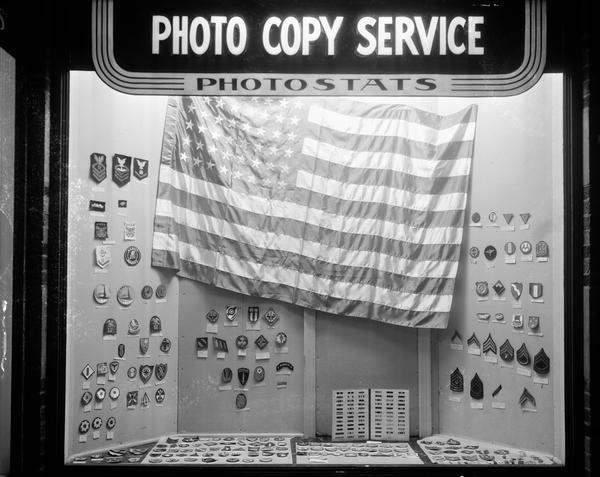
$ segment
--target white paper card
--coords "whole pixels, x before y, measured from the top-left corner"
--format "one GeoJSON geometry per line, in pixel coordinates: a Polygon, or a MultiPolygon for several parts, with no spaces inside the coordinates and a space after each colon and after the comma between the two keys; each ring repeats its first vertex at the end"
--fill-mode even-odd
{"type": "Polygon", "coordinates": [[[85,413],[90,412],[92,408],[92,405],[90,404],[88,404],[84,406],[83,411],[85,413]]]}
{"type": "Polygon", "coordinates": [[[206,327],[206,333],[217,334],[218,332],[219,326],[218,328],[218,323],[213,323],[207,322],[206,327]]]}
{"type": "Polygon", "coordinates": [[[246,330],[251,331],[260,331],[260,320],[256,321],[257,322],[252,323],[249,321],[246,322],[246,330]]]}
{"type": "Polygon", "coordinates": [[[94,430],[92,436],[94,440],[99,439],[100,435],[100,431],[98,430],[94,430]]]}
{"type": "Polygon", "coordinates": [[[198,350],[197,353],[197,358],[207,358],[208,356],[208,350],[198,350]]]}
{"type": "Polygon", "coordinates": [[[232,390],[232,386],[230,385],[220,385],[218,388],[219,391],[228,391],[232,390]]]}
{"type": "Polygon", "coordinates": [[[107,431],[106,435],[106,439],[108,440],[112,440],[114,437],[114,431],[107,431]]]}
{"type": "Polygon", "coordinates": [[[247,350],[245,349],[238,349],[237,355],[239,356],[237,357],[243,357],[247,356],[247,350]]]}
{"type": "Polygon", "coordinates": [[[98,385],[104,385],[106,384],[106,380],[104,376],[97,378],[96,383],[98,385]]]}
{"type": "Polygon", "coordinates": [[[537,299],[533,299],[532,298],[531,303],[544,303],[544,299],[543,298],[539,298],[537,299]]]}
{"type": "Polygon", "coordinates": [[[549,379],[546,377],[544,377],[534,376],[533,381],[536,384],[540,384],[545,385],[549,384],[549,379]]]}
{"type": "Polygon", "coordinates": [[[503,231],[510,232],[514,232],[515,230],[515,226],[513,225],[507,225],[505,226],[501,226],[501,230],[503,231]]]}
{"type": "Polygon", "coordinates": [[[238,326],[238,322],[236,321],[225,321],[223,324],[224,327],[236,327],[238,326]]]}
{"type": "Polygon", "coordinates": [[[471,408],[474,409],[483,409],[483,407],[484,407],[482,402],[471,402],[470,405],[471,408]]]}
{"type": "Polygon", "coordinates": [[[530,377],[531,375],[531,370],[526,368],[520,367],[518,367],[517,370],[517,374],[530,377]]]}
{"type": "Polygon", "coordinates": [[[277,375],[291,375],[292,373],[292,371],[290,369],[284,368],[276,372],[277,375]]]}
{"type": "Polygon", "coordinates": [[[227,354],[228,353],[220,351],[222,352],[217,352],[216,358],[219,359],[225,359],[227,355],[227,354]]]}
{"type": "Polygon", "coordinates": [[[110,409],[112,410],[117,408],[117,402],[114,402],[114,401],[110,403],[110,409]]]}
{"type": "Polygon", "coordinates": [[[548,262],[548,257],[538,257],[537,260],[539,262],[548,262]]]}
{"type": "Polygon", "coordinates": [[[492,355],[485,355],[484,357],[484,361],[491,363],[496,363],[498,362],[498,358],[496,356],[492,355]]]}
{"type": "Polygon", "coordinates": [[[288,347],[277,347],[274,351],[275,354],[288,354],[288,347]]]}
{"type": "Polygon", "coordinates": [[[94,404],[94,410],[102,410],[103,406],[103,403],[101,402],[99,402],[94,404]]]}
{"type": "Polygon", "coordinates": [[[522,304],[521,301],[513,301],[512,308],[515,309],[520,309],[522,308],[522,304]]]}
{"type": "Polygon", "coordinates": [[[451,349],[460,351],[464,350],[464,346],[461,344],[451,343],[450,346],[451,349]]]}
{"type": "Polygon", "coordinates": [[[270,353],[268,352],[257,352],[255,356],[255,360],[266,360],[270,359],[270,353]]]}
{"type": "Polygon", "coordinates": [[[471,258],[470,256],[469,260],[471,264],[476,264],[478,263],[477,259],[471,258]]]}
{"type": "Polygon", "coordinates": [[[516,256],[514,255],[510,255],[512,256],[505,256],[505,264],[516,264],[516,256]]]}
{"type": "Polygon", "coordinates": [[[452,402],[458,402],[456,403],[462,402],[462,398],[458,396],[450,396],[449,395],[448,400],[452,402]]]}
{"type": "Polygon", "coordinates": [[[524,224],[520,226],[520,230],[529,230],[530,228],[530,224],[524,224]]]}
{"type": "Polygon", "coordinates": [[[480,349],[478,348],[474,348],[470,347],[469,349],[468,347],[468,354],[476,355],[480,355],[481,353],[480,349]]]}
{"type": "Polygon", "coordinates": [[[478,296],[477,299],[478,302],[488,301],[488,297],[482,297],[478,296]]]}
{"type": "Polygon", "coordinates": [[[81,443],[83,443],[87,442],[87,435],[79,435],[79,437],[78,441],[81,443]]]}
{"type": "Polygon", "coordinates": [[[521,261],[524,262],[532,262],[533,260],[533,259],[532,255],[522,255],[521,257],[521,261]]]}
{"type": "Polygon", "coordinates": [[[486,268],[490,269],[495,268],[495,266],[494,262],[487,262],[486,264],[486,268]]]}
{"type": "Polygon", "coordinates": [[[82,389],[85,390],[90,389],[90,383],[89,381],[85,381],[83,382],[82,383],[82,389]]]}
{"type": "Polygon", "coordinates": [[[108,378],[108,381],[112,381],[111,382],[116,380],[116,376],[112,374],[110,374],[108,378]]]}
{"type": "Polygon", "coordinates": [[[472,222],[468,225],[471,227],[483,228],[482,227],[482,226],[481,222],[476,223],[472,222]]]}
{"type": "Polygon", "coordinates": [[[493,296],[493,300],[496,301],[506,301],[506,298],[504,297],[495,296],[494,298],[493,296]]]}
{"type": "Polygon", "coordinates": [[[491,404],[492,408],[497,409],[506,409],[506,403],[504,402],[492,402],[491,404]]]}
{"type": "Polygon", "coordinates": [[[530,336],[542,337],[545,335],[541,332],[528,332],[529,337],[530,336]]]}
{"type": "Polygon", "coordinates": [[[108,341],[112,341],[116,340],[116,336],[114,335],[105,335],[104,337],[103,335],[103,340],[108,341]]]}

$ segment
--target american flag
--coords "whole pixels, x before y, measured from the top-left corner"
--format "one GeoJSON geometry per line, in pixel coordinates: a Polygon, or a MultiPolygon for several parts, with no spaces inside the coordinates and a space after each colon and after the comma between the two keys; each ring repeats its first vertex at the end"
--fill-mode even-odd
{"type": "Polygon", "coordinates": [[[337,98],[205,97],[174,97],[169,99],[163,141],[154,227],[152,265],[177,270],[177,275],[240,293],[274,299],[340,315],[361,317],[407,326],[442,328],[447,326],[459,258],[475,130],[476,106],[443,116],[399,104],[375,104],[337,98]]]}

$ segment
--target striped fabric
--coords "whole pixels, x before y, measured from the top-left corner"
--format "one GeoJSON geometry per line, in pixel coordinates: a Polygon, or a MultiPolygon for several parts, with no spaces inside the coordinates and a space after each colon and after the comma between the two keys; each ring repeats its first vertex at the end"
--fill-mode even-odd
{"type": "Polygon", "coordinates": [[[174,268],[180,276],[244,294],[271,298],[326,312],[367,318],[407,326],[443,328],[447,325],[458,264],[475,131],[476,107],[472,106],[446,117],[399,105],[382,105],[337,99],[224,98],[178,97],[169,99],[164,134],[156,207],[152,259],[153,266],[174,268]]]}

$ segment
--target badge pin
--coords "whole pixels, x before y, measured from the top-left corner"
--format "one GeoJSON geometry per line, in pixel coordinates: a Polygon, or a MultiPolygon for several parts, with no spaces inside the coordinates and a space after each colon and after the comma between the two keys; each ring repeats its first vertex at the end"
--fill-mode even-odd
{"type": "Polygon", "coordinates": [[[111,257],[110,248],[105,245],[99,245],[95,247],[95,257],[96,265],[100,268],[104,269],[109,265],[111,261],[111,257]]]}
{"type": "Polygon", "coordinates": [[[206,314],[206,318],[210,323],[214,324],[218,321],[219,315],[217,311],[213,309],[212,309],[206,314]]]}
{"type": "Polygon", "coordinates": [[[157,316],[152,316],[149,323],[149,328],[150,334],[160,334],[162,330],[162,326],[160,318],[157,316]]]}
{"type": "Polygon", "coordinates": [[[236,338],[236,347],[239,349],[243,350],[247,348],[248,343],[248,339],[246,336],[242,335],[241,335],[236,338]]]}
{"type": "Polygon", "coordinates": [[[268,326],[271,327],[275,325],[279,320],[279,315],[272,309],[274,308],[269,308],[269,310],[263,315],[263,319],[267,322],[268,326]]]}
{"type": "Polygon", "coordinates": [[[169,352],[171,348],[171,340],[165,337],[162,340],[159,348],[161,352],[165,354],[169,353],[169,352]]]}
{"type": "Polygon", "coordinates": [[[249,369],[244,367],[240,367],[242,368],[238,368],[237,372],[238,380],[241,386],[243,386],[247,383],[249,376],[249,369]]]}
{"type": "Polygon", "coordinates": [[[471,217],[471,221],[474,223],[479,223],[481,219],[480,213],[476,212],[474,213],[473,213],[471,217]]]}
{"type": "Polygon", "coordinates": [[[139,376],[142,383],[146,384],[150,379],[152,375],[154,370],[154,366],[152,365],[140,365],[139,370],[139,376]]]}
{"type": "Polygon", "coordinates": [[[231,382],[232,378],[232,370],[229,368],[227,367],[223,369],[221,373],[221,381],[226,384],[231,382]]]}
{"type": "Polygon", "coordinates": [[[539,316],[534,316],[530,315],[528,318],[528,325],[531,330],[537,330],[539,327],[539,316]]]}
{"type": "Polygon", "coordinates": [[[115,320],[111,318],[110,318],[106,320],[105,321],[103,327],[103,336],[115,336],[117,333],[117,324],[115,320]]]}
{"type": "Polygon", "coordinates": [[[120,395],[120,390],[118,387],[114,387],[110,389],[109,394],[110,399],[114,401],[118,399],[120,395]]]}
{"type": "Polygon", "coordinates": [[[103,305],[107,303],[110,297],[110,288],[104,284],[99,284],[94,288],[93,293],[93,298],[96,303],[100,305],[103,305]]]}
{"type": "Polygon", "coordinates": [[[464,391],[464,379],[462,374],[457,367],[451,374],[450,379],[450,390],[454,392],[461,393],[464,391]]]}
{"type": "Polygon", "coordinates": [[[128,368],[127,373],[128,378],[130,379],[134,379],[137,375],[137,370],[136,368],[132,366],[133,367],[128,368]]]}
{"type": "Polygon", "coordinates": [[[155,366],[155,376],[158,382],[159,381],[163,381],[165,378],[167,374],[168,368],[168,364],[166,363],[160,363],[155,366]]]}
{"type": "Polygon", "coordinates": [[[131,319],[128,326],[128,334],[131,335],[135,335],[139,334],[140,330],[140,325],[138,320],[136,319],[131,319]]]}
{"type": "Polygon", "coordinates": [[[197,337],[196,340],[196,347],[198,351],[203,350],[207,350],[208,348],[208,337],[197,337]]]}
{"type": "Polygon", "coordinates": [[[119,154],[114,154],[112,161],[112,179],[120,188],[126,184],[130,181],[131,173],[131,165],[132,157],[119,154]]]}
{"type": "Polygon", "coordinates": [[[90,424],[88,420],[82,420],[79,425],[78,428],[78,432],[81,434],[85,434],[89,431],[90,427],[90,424]]]}
{"type": "Polygon", "coordinates": [[[489,261],[491,261],[495,259],[497,255],[497,251],[495,247],[491,245],[488,245],[484,250],[484,254],[485,258],[489,261]]]}
{"type": "Polygon", "coordinates": [[[499,394],[499,393],[502,389],[502,385],[499,385],[492,393],[492,397],[494,397],[499,394]]]}
{"type": "Polygon", "coordinates": [[[88,405],[91,401],[92,401],[93,397],[90,391],[85,391],[81,397],[81,405],[84,406],[88,405]]]}
{"type": "Polygon", "coordinates": [[[478,248],[474,246],[469,249],[469,254],[471,258],[475,259],[479,257],[480,252],[478,248]]]}
{"type": "Polygon", "coordinates": [[[287,341],[287,336],[284,332],[280,332],[276,334],[275,341],[278,346],[283,346],[287,341]]]}
{"type": "Polygon", "coordinates": [[[101,387],[97,389],[95,393],[95,401],[99,403],[104,401],[104,400],[106,396],[106,392],[104,388],[101,387]]]}
{"type": "Polygon", "coordinates": [[[265,371],[264,367],[260,366],[257,366],[254,371],[254,374],[253,372],[255,382],[262,382],[264,379],[265,375],[265,371]]]}
{"type": "Polygon", "coordinates": [[[503,216],[508,226],[509,225],[510,225],[514,217],[514,214],[510,213],[503,213],[503,216]]]}
{"type": "Polygon", "coordinates": [[[529,292],[530,296],[534,299],[540,299],[543,295],[543,285],[540,283],[529,283],[529,292]]]}
{"type": "Polygon", "coordinates": [[[505,289],[504,285],[503,284],[499,279],[492,287],[495,292],[498,296],[500,296],[504,293],[505,289]]]}
{"type": "Polygon", "coordinates": [[[106,222],[101,222],[99,221],[94,223],[94,239],[97,240],[107,240],[108,238],[108,223],[106,222]]]}
{"type": "Polygon", "coordinates": [[[489,294],[488,283],[487,281],[483,281],[481,282],[476,282],[475,286],[476,294],[481,297],[485,297],[489,294]]]}
{"type": "Polygon", "coordinates": [[[484,389],[483,384],[477,373],[476,373],[471,381],[470,390],[470,395],[472,399],[478,400],[483,399],[484,395],[484,389]]]}
{"type": "Polygon", "coordinates": [[[148,300],[152,297],[153,293],[153,290],[151,286],[149,285],[144,285],[141,291],[141,296],[144,300],[148,300]]]}
{"type": "Polygon", "coordinates": [[[496,212],[490,212],[488,216],[488,218],[491,223],[495,223],[497,220],[497,216],[496,212]]]}
{"type": "Polygon", "coordinates": [[[167,294],[167,290],[166,285],[162,284],[161,284],[156,288],[155,294],[157,299],[163,299],[165,298],[167,294]]]}
{"type": "Polygon", "coordinates": [[[476,314],[478,319],[484,321],[489,321],[490,317],[490,313],[487,313],[479,312],[476,314]]]}
{"type": "Polygon", "coordinates": [[[514,255],[516,252],[516,246],[514,242],[510,241],[506,243],[505,242],[504,249],[505,253],[510,256],[514,255]]]}
{"type": "Polygon", "coordinates": [[[119,358],[123,358],[125,355],[125,351],[126,349],[124,344],[122,343],[120,343],[117,348],[117,354],[119,358]]]}
{"type": "Polygon", "coordinates": [[[542,347],[539,352],[534,356],[534,361],[533,368],[536,373],[540,375],[545,375],[549,373],[550,369],[550,358],[546,354],[542,347]]]}
{"type": "Polygon", "coordinates": [[[248,319],[250,323],[255,323],[258,321],[259,317],[259,307],[257,306],[251,306],[249,307],[248,308],[248,319]]]}
{"type": "Polygon", "coordinates": [[[232,322],[236,319],[238,311],[238,307],[236,306],[227,306],[226,309],[226,319],[231,322],[232,322]]]}
{"type": "Polygon", "coordinates": [[[536,251],[536,257],[539,258],[548,258],[549,254],[549,248],[548,244],[544,241],[539,241],[536,245],[535,249],[536,251]]]}
{"type": "Polygon", "coordinates": [[[527,255],[531,253],[532,251],[532,244],[528,241],[523,241],[520,245],[520,251],[525,255],[527,255]]]}
{"type": "Polygon", "coordinates": [[[123,239],[126,241],[132,241],[136,240],[136,226],[135,222],[124,222],[123,239]]]}
{"type": "Polygon", "coordinates": [[[123,285],[125,286],[121,286],[117,292],[117,300],[120,305],[127,307],[131,305],[134,299],[134,293],[132,287],[128,285],[123,285]]]}
{"type": "Polygon", "coordinates": [[[255,341],[256,346],[261,350],[265,348],[268,344],[268,340],[261,334],[255,341]]]}
{"type": "Polygon", "coordinates": [[[517,329],[521,329],[523,326],[523,315],[521,314],[514,314],[512,318],[512,324],[513,328],[517,329]]]}
{"type": "Polygon", "coordinates": [[[523,284],[520,282],[512,282],[511,285],[511,293],[513,297],[515,300],[519,300],[522,294],[523,288],[523,284]]]}
{"type": "Polygon", "coordinates": [[[120,364],[118,361],[112,361],[109,365],[109,369],[111,374],[115,375],[118,371],[120,364]]]}
{"type": "Polygon", "coordinates": [[[164,402],[166,395],[164,389],[160,388],[158,388],[155,394],[155,399],[156,403],[160,404],[164,402]]]}
{"type": "Polygon", "coordinates": [[[128,246],[124,253],[124,259],[127,265],[131,266],[135,266],[140,262],[141,258],[141,253],[138,247],[134,246],[128,246]]]}
{"type": "Polygon", "coordinates": [[[243,393],[239,393],[236,397],[235,403],[237,409],[242,409],[246,408],[247,404],[247,398],[245,394],[243,393]]]}
{"type": "Polygon", "coordinates": [[[115,428],[116,424],[116,418],[113,416],[111,416],[107,419],[106,424],[106,428],[109,430],[111,430],[115,428]]]}
{"type": "Polygon", "coordinates": [[[148,177],[149,164],[148,160],[141,159],[137,158],[134,158],[134,165],[133,174],[138,180],[142,180],[148,177]]]}
{"type": "Polygon", "coordinates": [[[139,338],[139,346],[140,354],[145,356],[149,349],[149,338],[139,338]]]}
{"type": "Polygon", "coordinates": [[[127,200],[125,200],[119,199],[117,203],[118,204],[118,208],[127,208],[127,200]]]}
{"type": "Polygon", "coordinates": [[[106,157],[104,154],[98,153],[92,153],[90,156],[90,175],[94,181],[98,184],[105,180],[107,176],[106,157]]]}
{"type": "Polygon", "coordinates": [[[525,366],[529,364],[530,362],[530,356],[526,346],[524,342],[521,347],[517,350],[517,362],[522,365],[525,366]]]}
{"type": "Polygon", "coordinates": [[[494,315],[495,320],[501,322],[499,321],[504,321],[504,314],[500,312],[499,312],[494,315]]]}

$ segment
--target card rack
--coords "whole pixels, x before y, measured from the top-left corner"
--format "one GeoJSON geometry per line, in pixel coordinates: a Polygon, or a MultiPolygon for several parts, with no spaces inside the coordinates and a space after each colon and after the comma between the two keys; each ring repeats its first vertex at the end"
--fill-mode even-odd
{"type": "Polygon", "coordinates": [[[397,389],[370,389],[370,439],[374,440],[409,441],[409,391],[397,389]]]}
{"type": "Polygon", "coordinates": [[[368,439],[369,431],[369,389],[354,389],[352,390],[332,390],[332,406],[333,410],[332,423],[332,441],[364,440],[368,439]]]}

